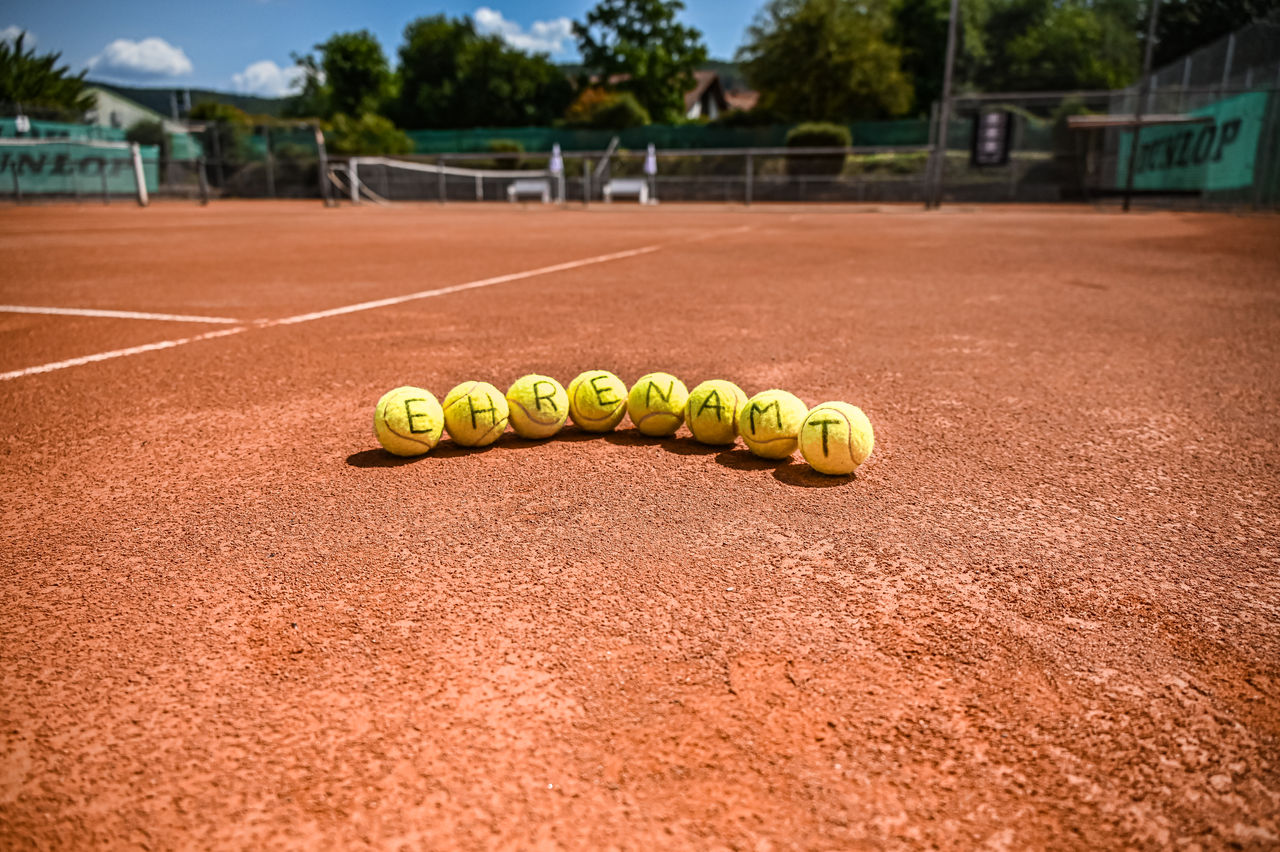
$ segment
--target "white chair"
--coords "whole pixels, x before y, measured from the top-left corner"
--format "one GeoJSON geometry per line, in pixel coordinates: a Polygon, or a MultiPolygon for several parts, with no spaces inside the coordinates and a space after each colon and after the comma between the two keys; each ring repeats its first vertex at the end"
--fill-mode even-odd
{"type": "Polygon", "coordinates": [[[513,181],[507,188],[508,201],[515,202],[519,197],[528,196],[538,196],[543,204],[550,203],[551,197],[550,181],[538,179],[519,179],[513,181]]]}
{"type": "Polygon", "coordinates": [[[624,197],[636,197],[640,204],[650,204],[648,181],[643,179],[612,179],[607,182],[602,191],[604,202],[611,202],[615,196],[624,197]]]}

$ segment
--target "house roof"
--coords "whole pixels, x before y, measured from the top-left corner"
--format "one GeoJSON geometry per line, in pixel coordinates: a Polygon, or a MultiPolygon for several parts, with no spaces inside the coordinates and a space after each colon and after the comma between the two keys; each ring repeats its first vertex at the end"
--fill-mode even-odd
{"type": "Polygon", "coordinates": [[[759,100],[759,92],[753,90],[727,91],[725,97],[729,108],[735,110],[748,111],[754,108],[757,104],[759,100]]]}
{"type": "Polygon", "coordinates": [[[717,72],[709,70],[694,71],[695,84],[693,88],[684,93],[684,103],[687,110],[700,100],[706,92],[711,91],[713,96],[719,101],[722,109],[726,102],[725,95],[717,72]]]}

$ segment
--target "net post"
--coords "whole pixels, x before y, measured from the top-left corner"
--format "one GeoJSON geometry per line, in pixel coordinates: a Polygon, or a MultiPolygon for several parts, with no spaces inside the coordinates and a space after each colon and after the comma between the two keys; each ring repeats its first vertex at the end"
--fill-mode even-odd
{"type": "Polygon", "coordinates": [[[447,168],[447,159],[443,156],[439,158],[440,170],[437,177],[438,195],[438,203],[443,205],[446,200],[446,177],[444,169],[447,168]]]}
{"type": "Polygon", "coordinates": [[[350,198],[352,203],[356,205],[360,204],[359,197],[358,159],[355,157],[351,157],[348,163],[348,172],[350,183],[350,198]]]}
{"type": "Polygon", "coordinates": [[[481,176],[477,174],[474,179],[475,185],[475,199],[478,201],[483,201],[483,188],[481,176]]]}
{"type": "Polygon", "coordinates": [[[130,143],[130,151],[136,183],[136,193],[138,205],[143,208],[149,205],[149,198],[146,186],[144,169],[142,161],[139,142],[130,143]]]}
{"type": "Polygon", "coordinates": [[[199,197],[202,206],[207,206],[209,202],[209,186],[206,169],[206,162],[204,157],[199,157],[196,162],[199,197]]]}
{"type": "Polygon", "coordinates": [[[747,151],[745,161],[745,191],[744,204],[749,207],[752,202],[753,180],[753,152],[747,151]]]}
{"type": "Polygon", "coordinates": [[[326,146],[323,133],[319,125],[314,125],[313,130],[317,152],[317,161],[319,185],[322,201],[325,207],[332,207],[333,203],[328,176],[329,171],[326,146]]]}

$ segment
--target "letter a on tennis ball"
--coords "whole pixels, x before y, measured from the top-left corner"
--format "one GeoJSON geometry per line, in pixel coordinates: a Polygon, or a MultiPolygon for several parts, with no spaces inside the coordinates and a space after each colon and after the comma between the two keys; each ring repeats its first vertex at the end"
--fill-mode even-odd
{"type": "Polygon", "coordinates": [[[691,391],[686,405],[685,420],[695,440],[705,444],[718,445],[733,444],[738,433],[738,415],[746,400],[744,392],[734,383],[723,380],[709,380],[699,384],[691,391]]]}
{"type": "Polygon", "coordinates": [[[738,417],[739,432],[750,451],[764,459],[781,459],[790,456],[797,448],[797,438],[800,426],[808,411],[803,402],[786,391],[771,389],[759,393],[747,400],[738,417]]]}
{"type": "Polygon", "coordinates": [[[522,437],[534,439],[547,438],[557,433],[563,426],[567,418],[569,409],[567,393],[557,380],[546,376],[533,374],[521,377],[511,387],[506,396],[509,409],[510,422],[515,432],[522,437]]]}
{"type": "Polygon", "coordinates": [[[509,413],[506,399],[496,387],[486,382],[468,381],[458,385],[449,392],[443,403],[445,426],[453,440],[460,445],[470,447],[482,447],[493,443],[500,437],[507,425],[509,413]]]}
{"type": "Polygon", "coordinates": [[[440,404],[432,393],[424,389],[410,386],[402,386],[389,391],[380,398],[375,409],[373,424],[375,437],[386,450],[395,455],[408,457],[425,454],[437,445],[441,438],[444,426],[444,415],[440,404]]]}
{"type": "Polygon", "coordinates": [[[820,404],[812,409],[801,424],[799,444],[803,458],[818,472],[831,475],[851,474],[871,455],[874,443],[873,428],[861,408],[842,402],[834,401],[820,404]]]}
{"type": "Polygon", "coordinates": [[[606,432],[615,428],[626,413],[627,389],[624,383],[612,373],[602,370],[586,371],[576,377],[568,386],[569,412],[572,421],[585,431],[594,432],[606,432]]]}
{"type": "Polygon", "coordinates": [[[674,434],[684,420],[684,410],[688,395],[688,390],[681,380],[669,373],[655,372],[641,377],[632,387],[628,396],[627,408],[631,421],[641,433],[653,437],[668,436],[674,434]]]}

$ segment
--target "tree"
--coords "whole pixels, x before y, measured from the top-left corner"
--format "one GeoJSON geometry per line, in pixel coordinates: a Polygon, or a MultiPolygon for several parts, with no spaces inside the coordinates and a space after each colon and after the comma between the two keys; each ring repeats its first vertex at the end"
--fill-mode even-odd
{"type": "Polygon", "coordinates": [[[901,68],[902,50],[887,40],[892,20],[885,0],[771,0],[755,19],[737,56],[753,86],[761,92],[760,105],[791,121],[816,120],[843,122],[897,115],[909,110],[912,94],[910,83],[901,68]]]}
{"type": "Polygon", "coordinates": [[[334,115],[325,135],[328,150],[335,154],[356,156],[367,155],[400,155],[409,153],[413,149],[412,141],[388,119],[372,113],[366,113],[354,118],[342,113],[334,115]]]}
{"type": "Polygon", "coordinates": [[[681,0],[602,0],[587,14],[584,22],[574,22],[573,27],[585,68],[601,85],[615,85],[631,93],[655,120],[674,123],[685,115],[683,95],[694,86],[694,70],[708,58],[699,30],[677,23],[676,14],[685,8],[681,0]]]}
{"type": "Polygon", "coordinates": [[[404,43],[400,48],[399,91],[394,115],[402,126],[421,128],[447,128],[484,126],[503,127],[548,124],[559,118],[573,98],[572,86],[562,71],[541,54],[530,55],[510,47],[497,35],[480,35],[469,17],[453,19],[438,14],[413,21],[405,28],[404,43]]]}
{"type": "Polygon", "coordinates": [[[1140,64],[1140,49],[1136,32],[1138,19],[1136,0],[1007,0],[992,3],[982,31],[985,43],[982,58],[977,62],[970,82],[985,91],[1103,89],[1124,87],[1136,78],[1140,64]]]}
{"type": "Polygon", "coordinates": [[[613,130],[620,130],[650,124],[650,116],[630,92],[610,92],[598,87],[588,87],[581,92],[565,113],[564,125],[568,127],[613,130]]]}
{"type": "Polygon", "coordinates": [[[86,90],[85,78],[87,70],[73,75],[67,66],[57,67],[61,54],[54,52],[37,57],[34,48],[25,49],[26,32],[11,41],[0,39],[0,103],[17,107],[51,109],[66,113],[68,117],[77,116],[93,108],[95,99],[86,90]]]}
{"type": "MultiPolygon", "coordinates": [[[[1182,58],[1195,50],[1280,9],[1280,3],[1275,0],[1166,0],[1161,5],[1157,21],[1157,40],[1154,53],[1154,67],[1158,68],[1182,58]]],[[[1139,31],[1145,37],[1150,5],[1144,7],[1139,31]]]]}
{"type": "Polygon", "coordinates": [[[314,102],[323,109],[322,115],[328,117],[338,113],[354,115],[380,111],[392,93],[392,75],[385,55],[377,39],[367,29],[356,32],[334,34],[326,41],[315,46],[320,55],[319,61],[306,57],[297,57],[305,72],[303,95],[314,97],[314,102]]]}

